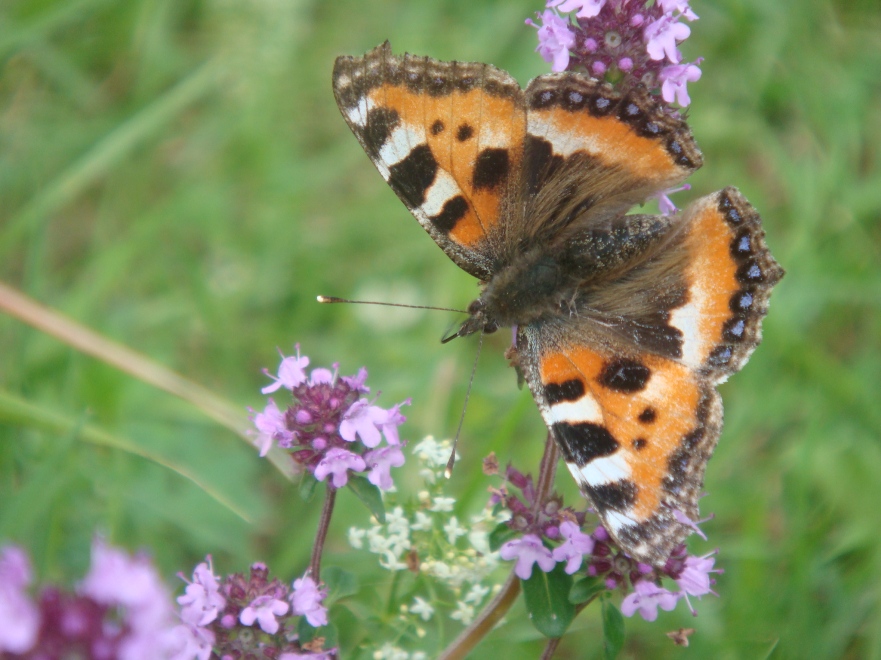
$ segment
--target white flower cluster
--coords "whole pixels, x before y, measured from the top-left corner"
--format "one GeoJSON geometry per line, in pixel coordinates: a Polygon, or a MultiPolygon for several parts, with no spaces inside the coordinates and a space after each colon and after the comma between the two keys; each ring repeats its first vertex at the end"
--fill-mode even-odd
{"type": "MultiPolygon", "coordinates": [[[[470,624],[489,594],[498,590],[498,585],[488,586],[482,582],[500,565],[499,554],[489,548],[489,533],[510,514],[506,511],[499,516],[486,509],[465,523],[452,513],[457,500],[443,494],[443,485],[448,481],[442,477],[453,447],[449,440],[437,441],[429,435],[411,450],[419,462],[424,489],[417,493],[416,502],[409,506],[396,505],[387,512],[385,524],[376,522],[366,529],[352,527],[347,537],[354,548],[365,549],[380,556],[380,565],[392,572],[414,567],[414,558],[407,562],[408,556],[418,557],[418,570],[423,575],[431,577],[451,592],[454,598],[449,617],[465,625],[470,624]]],[[[416,596],[410,606],[401,606],[402,613],[409,615],[418,632],[419,622],[427,622],[434,616],[438,595],[432,590],[432,598],[416,596]]],[[[373,658],[386,659],[417,660],[417,654],[408,655],[406,651],[387,645],[373,653],[373,658]]]]}

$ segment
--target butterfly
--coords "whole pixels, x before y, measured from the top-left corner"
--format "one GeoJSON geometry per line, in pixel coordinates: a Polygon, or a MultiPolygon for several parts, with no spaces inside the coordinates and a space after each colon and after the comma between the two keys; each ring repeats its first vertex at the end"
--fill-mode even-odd
{"type": "Polygon", "coordinates": [[[703,161],[686,122],[661,108],[652,95],[640,86],[622,95],[605,84],[573,71],[540,75],[523,90],[511,75],[489,64],[450,62],[409,55],[395,56],[387,42],[360,57],[342,56],[335,61],[332,87],[342,115],[381,175],[449,258],[480,281],[481,291],[454,337],[515,327],[516,360],[572,475],[616,542],[636,560],[660,567],[694,528],[706,467],[722,428],[722,405],[716,386],[742,367],[759,342],[771,290],[785,273],[767,249],[759,215],[739,191],[730,187],[701,198],[673,215],[628,214],[632,207],[683,182],[703,161]]]}

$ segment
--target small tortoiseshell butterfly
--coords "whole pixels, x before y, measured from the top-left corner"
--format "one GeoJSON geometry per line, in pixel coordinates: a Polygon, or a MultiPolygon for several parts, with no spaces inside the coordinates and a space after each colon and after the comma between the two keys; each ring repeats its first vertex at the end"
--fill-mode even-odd
{"type": "Polygon", "coordinates": [[[455,337],[515,326],[517,358],[542,415],[580,487],[620,546],[637,560],[660,567],[690,532],[689,520],[696,520],[705,468],[722,429],[722,405],[715,387],[741,368],[759,342],[771,288],[785,274],[766,247],[758,213],[734,187],[698,199],[676,215],[627,215],[632,206],[682,182],[703,163],[687,123],[663,111],[650,93],[639,87],[623,96],[587,76],[569,72],[540,75],[523,90],[509,74],[488,64],[438,61],[427,57],[394,56],[388,42],[360,57],[339,57],[333,71],[334,94],[343,116],[379,172],[445,253],[460,267],[480,280],[482,291],[455,337]]]}

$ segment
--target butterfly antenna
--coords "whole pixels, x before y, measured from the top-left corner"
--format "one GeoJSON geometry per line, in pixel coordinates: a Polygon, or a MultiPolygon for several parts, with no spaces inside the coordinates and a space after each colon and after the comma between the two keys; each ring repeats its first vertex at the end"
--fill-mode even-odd
{"type": "Polygon", "coordinates": [[[360,304],[386,306],[405,308],[453,312],[467,315],[467,311],[457,309],[429,306],[413,305],[397,303],[374,301],[352,300],[337,297],[318,295],[317,301],[324,304],[339,303],[360,304]]]}
{"type": "Polygon", "coordinates": [[[479,336],[478,346],[472,369],[464,403],[457,430],[454,439],[450,457],[446,466],[444,474],[447,479],[451,478],[455,458],[456,450],[463,424],[466,410],[472,389],[473,383],[485,333],[481,332],[479,336]]]}

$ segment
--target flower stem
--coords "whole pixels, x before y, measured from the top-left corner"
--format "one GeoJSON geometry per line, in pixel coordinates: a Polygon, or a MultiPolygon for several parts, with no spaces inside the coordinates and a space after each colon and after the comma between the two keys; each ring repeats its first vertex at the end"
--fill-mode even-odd
{"type": "MultiPolygon", "coordinates": [[[[520,581],[512,570],[502,588],[496,596],[479,615],[472,624],[463,631],[444,651],[439,657],[439,660],[459,660],[466,657],[471,650],[485,637],[504,616],[516,600],[520,590],[520,581]]],[[[553,484],[558,455],[556,443],[550,431],[547,437],[544,453],[541,460],[536,488],[536,511],[549,495],[553,484]]]]}
{"type": "Polygon", "coordinates": [[[323,507],[310,562],[310,572],[312,577],[316,583],[320,583],[320,562],[334,506],[336,494],[336,489],[332,484],[328,483],[326,489],[326,495],[323,507]]]}

